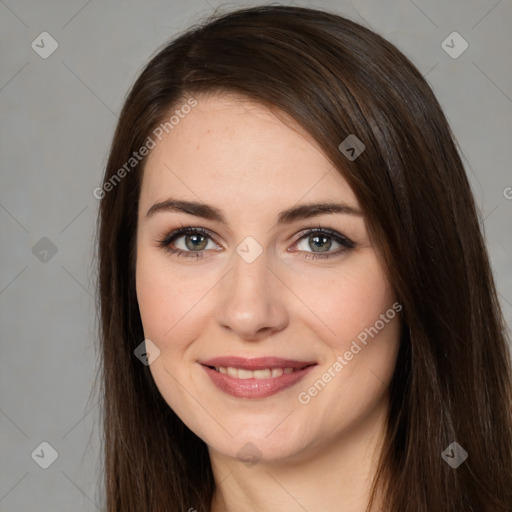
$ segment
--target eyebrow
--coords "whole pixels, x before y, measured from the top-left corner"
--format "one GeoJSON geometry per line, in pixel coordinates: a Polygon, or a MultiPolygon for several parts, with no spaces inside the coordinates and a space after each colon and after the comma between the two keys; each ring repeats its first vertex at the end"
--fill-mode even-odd
{"type": "MultiPolygon", "coordinates": [[[[289,224],[298,220],[305,219],[324,214],[333,214],[338,213],[359,216],[363,216],[362,212],[358,209],[343,203],[323,202],[325,203],[309,203],[295,206],[280,212],[278,216],[277,224],[289,224]]],[[[208,204],[183,200],[167,199],[167,200],[153,204],[146,213],[146,218],[151,217],[157,213],[162,212],[181,212],[196,216],[205,219],[227,224],[226,218],[222,210],[208,204]]]]}

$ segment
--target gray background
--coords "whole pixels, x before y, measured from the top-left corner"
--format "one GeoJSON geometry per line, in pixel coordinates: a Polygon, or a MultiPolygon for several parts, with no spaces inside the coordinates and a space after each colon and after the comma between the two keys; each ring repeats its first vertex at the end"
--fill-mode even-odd
{"type": "MultiPolygon", "coordinates": [[[[99,185],[118,112],[133,80],[156,49],[169,38],[212,12],[219,4],[225,10],[264,2],[166,1],[70,1],[0,0],[0,231],[1,235],[0,258],[0,383],[0,510],[4,512],[44,511],[95,511],[100,501],[100,436],[97,401],[92,386],[96,368],[96,314],[94,300],[94,231],[98,202],[91,193],[99,185]],[[30,455],[45,440],[58,452],[58,457],[48,469],[42,469],[30,455]],[[44,60],[30,45],[45,30],[58,42],[57,50],[44,60]],[[58,251],[43,253],[50,247],[48,238],[58,251]]],[[[512,315],[512,238],[511,231],[512,188],[512,65],[512,4],[510,0],[408,1],[356,0],[295,2],[290,4],[326,8],[368,26],[397,45],[428,79],[442,105],[460,145],[481,215],[502,304],[509,326],[512,315]],[[441,42],[455,30],[470,44],[460,57],[454,59],[442,49],[441,42]]]]}

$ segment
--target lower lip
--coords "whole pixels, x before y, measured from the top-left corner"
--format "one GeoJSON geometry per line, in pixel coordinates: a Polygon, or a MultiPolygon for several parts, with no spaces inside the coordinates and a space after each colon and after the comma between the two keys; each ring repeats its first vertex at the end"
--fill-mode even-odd
{"type": "Polygon", "coordinates": [[[304,378],[307,373],[315,366],[313,365],[308,367],[294,372],[290,374],[284,374],[279,377],[264,379],[254,379],[256,378],[242,379],[236,378],[216,371],[205,365],[201,365],[204,369],[214,384],[222,391],[237,398],[250,398],[255,399],[268,397],[294,385],[304,378]]]}

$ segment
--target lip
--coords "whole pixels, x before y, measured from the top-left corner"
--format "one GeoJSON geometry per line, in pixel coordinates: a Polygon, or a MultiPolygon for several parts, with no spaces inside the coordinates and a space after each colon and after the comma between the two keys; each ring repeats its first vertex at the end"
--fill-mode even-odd
{"type": "Polygon", "coordinates": [[[229,395],[239,398],[259,399],[271,396],[299,382],[318,363],[310,361],[300,361],[273,357],[251,358],[229,357],[218,357],[203,361],[198,361],[217,388],[229,395]],[[269,368],[294,368],[294,373],[284,374],[279,377],[264,379],[241,379],[220,373],[209,367],[232,367],[254,371],[269,368]]]}

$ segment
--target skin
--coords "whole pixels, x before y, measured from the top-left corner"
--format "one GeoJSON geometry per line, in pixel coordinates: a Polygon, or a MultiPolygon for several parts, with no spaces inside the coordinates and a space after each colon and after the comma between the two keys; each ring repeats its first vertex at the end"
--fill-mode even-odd
{"type": "MultiPolygon", "coordinates": [[[[382,435],[389,402],[388,387],[395,367],[400,335],[399,313],[394,317],[337,373],[331,369],[338,355],[343,355],[362,331],[374,324],[396,302],[378,256],[368,235],[363,216],[343,213],[324,214],[278,226],[275,219],[281,210],[311,202],[340,202],[361,209],[352,190],[310,136],[291,121],[285,122],[260,104],[228,94],[197,96],[198,104],[151,152],[145,166],[138,212],[136,282],[138,300],[145,336],[158,346],[160,354],[149,367],[163,397],[190,429],[207,443],[217,486],[212,511],[330,511],[361,512],[366,510],[371,482],[382,445],[382,435]],[[295,385],[264,399],[233,398],[214,386],[198,360],[227,355],[249,357],[274,356],[318,363],[308,375],[295,385]],[[204,257],[198,259],[169,253],[158,242],[180,226],[205,228],[213,234],[201,248],[204,257]],[[162,211],[146,217],[151,205],[171,198],[203,202],[223,210],[227,224],[176,211],[162,211]],[[314,235],[300,239],[304,231],[321,226],[338,232],[356,243],[354,248],[335,255],[343,247],[333,239],[319,250],[333,254],[329,259],[305,259],[316,254],[308,243],[314,235]],[[235,251],[247,236],[253,237],[264,252],[250,264],[235,251]],[[335,376],[306,404],[300,402],[298,396],[330,370],[335,376]],[[250,442],[257,448],[250,461],[240,461],[237,454],[250,442]]],[[[192,245],[183,234],[170,245],[192,253],[192,245]]]]}

